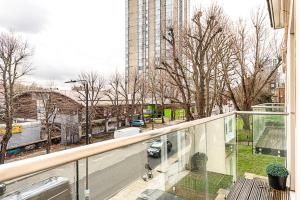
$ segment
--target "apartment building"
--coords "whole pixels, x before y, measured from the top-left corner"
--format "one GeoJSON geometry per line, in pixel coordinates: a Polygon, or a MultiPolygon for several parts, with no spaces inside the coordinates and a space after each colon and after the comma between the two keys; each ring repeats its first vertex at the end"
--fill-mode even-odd
{"type": "Polygon", "coordinates": [[[179,38],[182,31],[188,23],[190,8],[190,0],[184,0],[126,0],[126,43],[125,60],[126,64],[125,67],[126,79],[129,92],[132,91],[132,87],[136,76],[144,76],[151,70],[160,65],[161,60],[165,58],[167,47],[166,42],[162,37],[170,27],[172,27],[177,38],[179,38]]]}
{"type": "MultiPolygon", "coordinates": [[[[300,5],[298,1],[292,0],[279,0],[281,1],[267,0],[268,8],[271,24],[274,29],[284,29],[284,35],[283,42],[284,40],[283,57],[283,64],[286,71],[286,89],[285,93],[286,109],[289,114],[287,120],[287,146],[288,150],[287,161],[287,165],[291,175],[291,189],[298,192],[300,188],[299,179],[300,178],[299,173],[300,171],[299,166],[299,150],[300,138],[298,133],[300,128],[296,125],[299,124],[299,118],[297,116],[300,111],[299,106],[295,106],[299,100],[300,91],[299,82],[296,81],[300,78],[299,70],[296,70],[296,65],[300,65],[297,60],[299,57],[299,41],[295,40],[300,33],[300,32],[296,29],[300,27],[296,19],[299,18],[299,12],[295,11],[299,11],[300,5]]],[[[297,194],[297,200],[299,197],[297,194]]]]}

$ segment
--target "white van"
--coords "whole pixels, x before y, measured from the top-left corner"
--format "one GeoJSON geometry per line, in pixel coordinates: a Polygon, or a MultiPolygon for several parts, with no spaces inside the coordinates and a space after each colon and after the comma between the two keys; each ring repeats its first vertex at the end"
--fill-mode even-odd
{"type": "Polygon", "coordinates": [[[137,127],[128,127],[130,128],[126,128],[114,131],[114,138],[118,138],[132,136],[140,133],[141,131],[141,129],[137,127]]]}

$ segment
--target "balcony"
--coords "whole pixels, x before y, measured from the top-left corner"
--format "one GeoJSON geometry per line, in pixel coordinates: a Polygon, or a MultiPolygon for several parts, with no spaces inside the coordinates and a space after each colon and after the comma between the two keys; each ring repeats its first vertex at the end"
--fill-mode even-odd
{"type": "Polygon", "coordinates": [[[6,191],[0,199],[27,199],[37,196],[41,199],[51,198],[56,199],[109,199],[113,200],[122,199],[178,199],[224,199],[232,187],[233,183],[240,177],[265,179],[266,174],[265,169],[268,164],[276,162],[286,164],[286,113],[280,112],[233,112],[202,119],[196,120],[146,132],[135,136],[115,139],[41,156],[6,164],[0,166],[0,182],[6,183],[6,191]]]}
{"type": "Polygon", "coordinates": [[[285,110],[285,104],[283,103],[262,103],[264,104],[260,104],[253,106],[252,107],[253,111],[271,112],[284,112],[285,110]]]}

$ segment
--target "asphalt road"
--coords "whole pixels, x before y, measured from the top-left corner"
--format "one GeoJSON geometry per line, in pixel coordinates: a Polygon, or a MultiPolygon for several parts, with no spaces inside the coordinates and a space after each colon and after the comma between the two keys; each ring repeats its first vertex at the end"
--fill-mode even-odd
{"type": "MultiPolygon", "coordinates": [[[[177,136],[174,134],[168,136],[168,140],[172,143],[172,147],[171,152],[168,153],[168,158],[172,156],[176,153],[177,153],[178,149],[177,148],[177,136]]],[[[148,156],[148,162],[151,168],[153,169],[161,163],[161,158],[156,158],[148,156]]],[[[148,143],[149,147],[151,143],[148,143]]]]}
{"type": "MultiPolygon", "coordinates": [[[[147,153],[147,149],[151,142],[147,142],[149,143],[139,144],[121,149],[119,152],[110,152],[115,163],[111,165],[98,170],[91,166],[94,172],[89,174],[89,186],[91,193],[91,199],[106,199],[112,196],[135,180],[142,177],[146,172],[144,165],[148,162],[152,169],[156,167],[161,163],[161,158],[148,157],[147,153]],[[125,152],[125,157],[116,159],[116,155],[124,154],[125,152]]],[[[169,157],[177,153],[177,139],[175,134],[168,137],[168,139],[172,144],[172,149],[168,156],[169,157]]],[[[83,191],[85,186],[85,177],[80,182],[81,191],[83,191]]],[[[102,159],[98,155],[98,157],[92,158],[95,166],[98,159],[102,159]]],[[[107,154],[103,161],[109,162],[110,158],[109,159],[107,154]]],[[[80,196],[83,198],[83,195],[80,196]]]]}

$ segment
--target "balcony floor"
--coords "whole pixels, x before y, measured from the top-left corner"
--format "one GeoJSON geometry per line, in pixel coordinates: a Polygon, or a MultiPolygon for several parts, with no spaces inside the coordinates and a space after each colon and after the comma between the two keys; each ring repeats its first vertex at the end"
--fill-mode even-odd
{"type": "Polygon", "coordinates": [[[271,199],[286,200],[290,200],[290,192],[289,190],[283,191],[275,190],[269,187],[266,181],[259,179],[253,179],[239,178],[232,188],[226,199],[227,200],[267,200],[271,199]]]}

